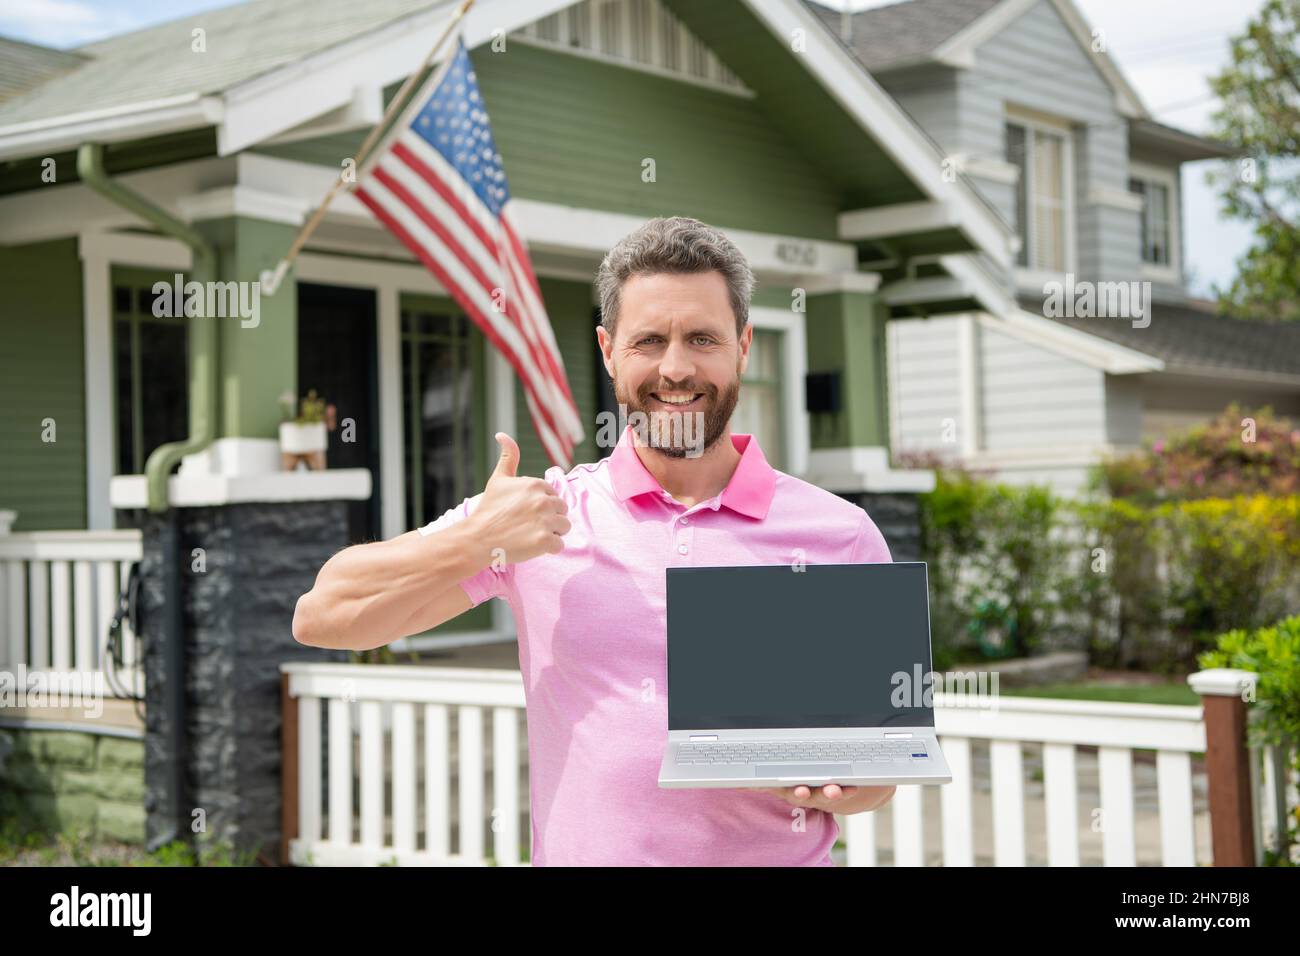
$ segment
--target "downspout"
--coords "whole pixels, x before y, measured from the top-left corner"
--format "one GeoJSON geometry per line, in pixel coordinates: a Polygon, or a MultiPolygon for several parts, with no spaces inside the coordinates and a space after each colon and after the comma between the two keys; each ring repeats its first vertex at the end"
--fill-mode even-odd
{"type": "MultiPolygon", "coordinates": [[[[189,323],[189,435],[184,441],[162,444],[151,453],[145,467],[148,495],[148,507],[151,512],[165,511],[168,505],[168,478],[173,467],[185,456],[202,451],[216,439],[218,327],[214,317],[195,316],[189,323]]],[[[205,284],[216,279],[217,257],[215,248],[197,231],[139,195],[108,178],[103,166],[101,144],[87,143],[78,148],[77,173],[85,184],[114,203],[188,245],[193,253],[190,279],[205,284]]]]}
{"type": "MultiPolygon", "coordinates": [[[[151,453],[145,466],[149,512],[167,513],[161,536],[161,572],[163,580],[161,669],[164,679],[160,697],[169,761],[165,782],[167,805],[171,811],[171,826],[148,842],[150,852],[177,839],[192,847],[190,813],[184,803],[187,747],[185,694],[186,672],[183,639],[183,597],[181,583],[182,556],[178,512],[169,508],[168,487],[171,469],[186,455],[203,451],[216,438],[218,337],[216,316],[191,316],[188,325],[189,436],[183,441],[163,444],[151,453]]],[[[103,166],[102,145],[88,142],[78,149],[77,168],[81,181],[112,202],[188,245],[193,252],[190,279],[204,284],[216,280],[217,251],[200,233],[134,192],[109,179],[103,166]]]]}

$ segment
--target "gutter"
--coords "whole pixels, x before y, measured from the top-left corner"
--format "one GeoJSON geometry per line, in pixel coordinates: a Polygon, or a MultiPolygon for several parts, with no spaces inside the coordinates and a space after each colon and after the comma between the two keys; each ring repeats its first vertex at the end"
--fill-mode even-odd
{"type": "MultiPolygon", "coordinates": [[[[184,596],[181,579],[183,563],[178,509],[168,507],[169,473],[184,455],[201,452],[215,439],[217,406],[218,323],[213,316],[191,316],[188,324],[189,438],[161,445],[151,453],[145,466],[149,512],[166,514],[159,531],[161,549],[159,575],[162,580],[162,600],[152,608],[161,616],[157,628],[146,623],[147,641],[161,637],[161,647],[152,652],[159,655],[163,680],[158,702],[161,706],[161,731],[168,758],[161,782],[164,788],[166,825],[146,843],[151,852],[178,839],[192,846],[192,833],[186,797],[185,774],[188,754],[186,724],[186,665],[184,647],[184,596]]],[[[77,169],[83,183],[112,202],[188,245],[193,252],[190,280],[207,283],[216,279],[217,259],[216,248],[194,229],[107,176],[103,163],[103,144],[86,142],[78,148],[77,169]]]]}
{"type": "MultiPolygon", "coordinates": [[[[183,441],[161,445],[150,454],[145,468],[149,511],[157,513],[168,509],[168,478],[172,468],[185,456],[203,451],[216,439],[218,324],[212,317],[190,317],[189,327],[189,436],[183,441]]],[[[77,172],[83,183],[107,199],[189,246],[193,253],[190,280],[205,283],[216,279],[217,257],[215,248],[193,228],[109,177],[103,168],[102,143],[84,143],[77,152],[77,172]]]]}

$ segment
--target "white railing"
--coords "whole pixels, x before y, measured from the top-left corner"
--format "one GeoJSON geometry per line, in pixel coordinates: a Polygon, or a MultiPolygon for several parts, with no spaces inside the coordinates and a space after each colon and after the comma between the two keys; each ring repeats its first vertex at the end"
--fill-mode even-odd
{"type": "MultiPolygon", "coordinates": [[[[899,787],[890,804],[877,813],[838,816],[849,866],[877,865],[886,850],[893,865],[1025,865],[1030,854],[1052,865],[1075,866],[1082,864],[1080,845],[1095,835],[1104,866],[1136,865],[1139,830],[1151,829],[1145,845],[1157,844],[1163,865],[1210,863],[1204,831],[1198,861],[1196,824],[1208,829],[1208,813],[1194,814],[1192,755],[1206,749],[1202,707],[1114,703],[1001,696],[988,710],[957,706],[957,698],[935,694],[936,728],[955,780],[945,787],[899,787]],[[1155,807],[1135,808],[1134,750],[1155,750],[1155,807]],[[1026,786],[1038,786],[1026,771],[1024,753],[1042,750],[1042,792],[1027,815],[1026,786]],[[975,747],[988,752],[988,773],[976,772],[975,747]],[[1027,834],[1036,847],[1045,838],[1045,853],[1027,854],[1027,834]]],[[[288,844],[291,862],[349,866],[395,862],[400,865],[515,863],[529,838],[523,724],[524,692],[518,671],[376,665],[284,664],[291,707],[295,709],[297,774],[286,786],[296,792],[297,830],[288,844]],[[485,721],[491,713],[491,746],[485,742],[485,721]]]]}
{"type": "MultiPolygon", "coordinates": [[[[938,788],[938,827],[925,827],[924,791],[937,788],[899,787],[889,806],[892,819],[892,860],[895,865],[922,865],[927,861],[925,839],[927,828],[940,841],[944,866],[975,866],[980,833],[975,823],[973,746],[977,741],[988,746],[992,863],[997,866],[1026,866],[1026,838],[1030,830],[1026,806],[1025,748],[1041,746],[1047,865],[1079,866],[1082,833],[1099,833],[1103,866],[1136,866],[1137,828],[1133,753],[1137,749],[1155,750],[1157,785],[1155,820],[1142,820],[1158,829],[1161,863],[1168,866],[1191,866],[1197,863],[1193,808],[1192,754],[1206,750],[1201,706],[1174,706],[999,696],[994,707],[958,706],[963,698],[935,693],[935,718],[940,744],[953,772],[953,783],[938,788]],[[1080,785],[1080,747],[1096,748],[1097,799],[1080,785]]],[[[878,814],[858,814],[846,818],[848,865],[876,866],[878,814]]]]}
{"type": "Polygon", "coordinates": [[[289,841],[289,861],[302,865],[358,865],[392,863],[399,865],[518,865],[521,860],[521,833],[527,833],[527,801],[521,797],[520,780],[528,763],[521,749],[525,697],[519,671],[390,665],[282,664],[295,714],[286,714],[286,723],[296,723],[297,775],[286,787],[286,802],[296,788],[297,836],[289,841]],[[491,716],[491,756],[486,758],[485,718],[491,716]],[[417,752],[417,729],[422,740],[417,752]]]}
{"type": "MultiPolygon", "coordinates": [[[[20,664],[28,672],[103,674],[109,626],[131,564],[142,557],[141,533],[134,530],[116,531],[52,531],[0,533],[0,668],[13,672],[20,664]]],[[[119,677],[127,694],[143,694],[143,679],[138,670],[139,646],[136,635],[123,627],[123,674],[119,677]]],[[[115,696],[112,684],[105,680],[105,694],[115,696]]]]}

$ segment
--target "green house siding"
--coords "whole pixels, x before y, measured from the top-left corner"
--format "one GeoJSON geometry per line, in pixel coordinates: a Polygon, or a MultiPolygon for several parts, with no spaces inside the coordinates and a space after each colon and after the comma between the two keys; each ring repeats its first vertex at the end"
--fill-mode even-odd
{"type": "MultiPolygon", "coordinates": [[[[834,240],[841,198],[798,142],[790,140],[769,120],[760,101],[586,58],[512,42],[504,54],[482,47],[471,54],[513,197],[642,216],[686,214],[723,227],[834,240]],[[643,160],[655,161],[655,182],[643,182],[643,160]]],[[[268,155],[337,167],[343,158],[354,155],[365,131],[255,150],[268,155]]]]}
{"type": "Polygon", "coordinates": [[[84,373],[83,362],[82,271],[75,238],[44,243],[0,248],[0,286],[3,296],[0,330],[5,345],[0,350],[0,446],[3,450],[0,469],[0,508],[18,511],[15,530],[84,529],[86,522],[86,454],[84,373]],[[46,418],[54,421],[54,442],[41,440],[46,418]]]}

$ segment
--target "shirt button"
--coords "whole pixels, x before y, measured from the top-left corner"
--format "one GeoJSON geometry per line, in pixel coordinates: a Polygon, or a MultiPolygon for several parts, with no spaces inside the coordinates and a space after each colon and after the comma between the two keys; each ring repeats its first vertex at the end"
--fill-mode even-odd
{"type": "Polygon", "coordinates": [[[680,519],[682,524],[686,524],[689,523],[689,518],[685,516],[684,516],[680,519]]]}
{"type": "Polygon", "coordinates": [[[679,544],[678,549],[679,553],[685,555],[688,551],[688,547],[684,544],[679,544]]]}

